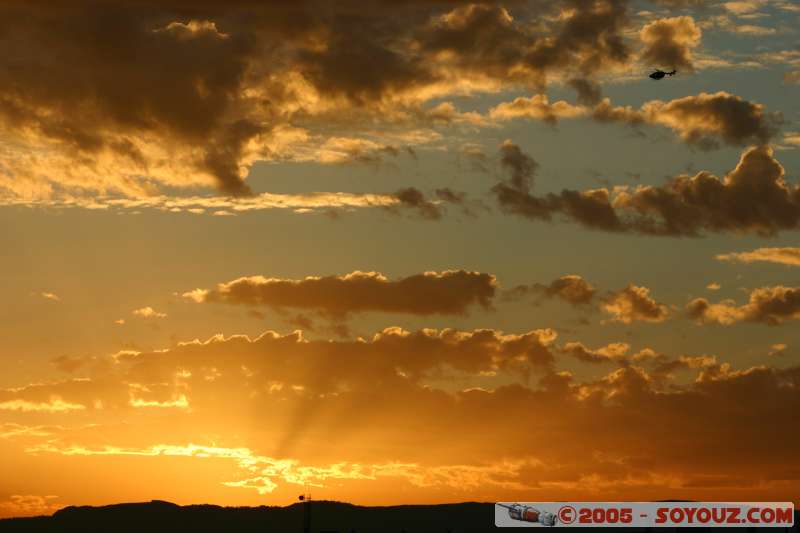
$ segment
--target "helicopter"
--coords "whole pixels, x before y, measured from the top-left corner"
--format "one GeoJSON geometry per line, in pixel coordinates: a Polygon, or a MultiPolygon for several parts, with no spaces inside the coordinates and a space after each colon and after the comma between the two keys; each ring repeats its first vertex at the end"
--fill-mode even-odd
{"type": "Polygon", "coordinates": [[[650,78],[654,80],[660,80],[664,78],[666,76],[673,76],[677,73],[676,69],[669,72],[666,72],[659,69],[657,69],[649,75],[650,78]]]}

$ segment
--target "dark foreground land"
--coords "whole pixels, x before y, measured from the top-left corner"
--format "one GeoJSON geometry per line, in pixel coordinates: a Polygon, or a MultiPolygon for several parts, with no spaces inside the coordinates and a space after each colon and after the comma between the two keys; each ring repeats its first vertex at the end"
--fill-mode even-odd
{"type": "MultiPolygon", "coordinates": [[[[303,531],[303,504],[296,504],[285,507],[223,507],[212,505],[197,505],[181,506],[167,502],[153,501],[148,503],[134,503],[95,507],[67,507],[49,516],[0,520],[0,532],[123,532],[174,532],[287,533],[303,531]]],[[[496,531],[494,524],[494,503],[469,503],[434,505],[415,505],[384,507],[362,507],[340,502],[316,501],[312,505],[312,532],[366,533],[370,532],[419,533],[451,533],[496,531]]],[[[762,528],[773,533],[798,531],[800,512],[795,511],[795,526],[791,528],[762,528]]],[[[674,532],[683,533],[700,530],[713,531],[712,528],[651,529],[658,533],[674,532]]],[[[647,530],[629,528],[624,530],[631,533],[647,530]]],[[[755,528],[736,528],[741,533],[755,528]]]]}

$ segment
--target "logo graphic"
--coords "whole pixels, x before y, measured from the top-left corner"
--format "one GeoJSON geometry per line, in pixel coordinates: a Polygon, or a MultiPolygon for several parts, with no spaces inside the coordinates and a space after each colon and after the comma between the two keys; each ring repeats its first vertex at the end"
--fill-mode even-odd
{"type": "Polygon", "coordinates": [[[550,527],[555,525],[558,519],[555,514],[547,511],[541,511],[533,507],[515,503],[509,505],[498,503],[497,505],[508,510],[508,513],[511,519],[526,522],[538,523],[544,526],[550,527]]]}

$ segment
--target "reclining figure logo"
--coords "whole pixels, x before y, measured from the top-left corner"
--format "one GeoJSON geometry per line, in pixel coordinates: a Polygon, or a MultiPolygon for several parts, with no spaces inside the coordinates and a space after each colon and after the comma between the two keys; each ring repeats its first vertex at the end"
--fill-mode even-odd
{"type": "Polygon", "coordinates": [[[509,505],[498,503],[497,505],[508,510],[509,515],[511,519],[527,522],[539,523],[540,525],[551,527],[555,525],[557,521],[556,515],[547,511],[541,511],[533,507],[516,503],[509,505]]]}

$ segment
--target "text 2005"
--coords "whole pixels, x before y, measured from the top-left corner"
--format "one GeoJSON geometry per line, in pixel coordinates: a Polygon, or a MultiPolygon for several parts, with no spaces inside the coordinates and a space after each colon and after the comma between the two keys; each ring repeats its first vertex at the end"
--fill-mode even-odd
{"type": "Polygon", "coordinates": [[[631,508],[581,508],[578,513],[579,523],[588,524],[613,524],[618,523],[627,524],[632,522],[633,517],[631,508]]]}

